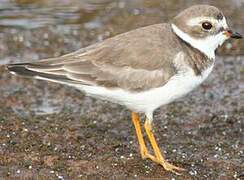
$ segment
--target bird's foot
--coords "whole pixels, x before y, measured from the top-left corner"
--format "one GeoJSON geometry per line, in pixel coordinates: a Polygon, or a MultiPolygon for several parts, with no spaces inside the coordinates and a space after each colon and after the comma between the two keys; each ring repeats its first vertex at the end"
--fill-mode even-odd
{"type": "Polygon", "coordinates": [[[181,173],[179,172],[186,171],[186,169],[178,167],[174,165],[167,162],[168,161],[164,161],[160,160],[162,161],[158,161],[159,164],[164,167],[165,170],[168,171],[172,172],[178,175],[181,175],[181,173]]]}
{"type": "Polygon", "coordinates": [[[156,157],[148,153],[147,149],[142,149],[141,151],[141,155],[142,159],[150,159],[154,161],[157,161],[156,157]]]}
{"type": "Polygon", "coordinates": [[[186,171],[186,169],[178,167],[162,159],[158,159],[154,156],[148,153],[145,154],[143,154],[142,157],[144,159],[149,159],[158,164],[162,166],[163,166],[163,168],[167,171],[177,174],[177,175],[181,175],[181,173],[179,172],[186,171]]]}

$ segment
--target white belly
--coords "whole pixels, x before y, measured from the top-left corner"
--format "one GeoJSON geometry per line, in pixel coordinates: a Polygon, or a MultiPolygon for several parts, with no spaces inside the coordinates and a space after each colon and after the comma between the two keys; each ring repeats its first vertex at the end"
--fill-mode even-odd
{"type": "Polygon", "coordinates": [[[93,86],[80,86],[76,88],[86,92],[90,96],[106,100],[123,105],[134,111],[147,113],[148,112],[152,112],[156,109],[161,106],[169,103],[185,95],[199,85],[205,80],[212,70],[214,66],[212,66],[203,72],[201,76],[196,76],[192,70],[186,73],[181,74],[176,76],[173,76],[164,86],[146,91],[137,93],[138,92],[130,92],[120,89],[108,89],[103,87],[93,86]]]}

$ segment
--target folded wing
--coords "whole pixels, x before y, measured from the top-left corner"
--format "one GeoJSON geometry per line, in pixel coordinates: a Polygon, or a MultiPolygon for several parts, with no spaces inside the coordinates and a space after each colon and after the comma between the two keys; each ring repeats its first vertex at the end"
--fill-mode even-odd
{"type": "MultiPolygon", "coordinates": [[[[34,63],[13,64],[8,66],[9,70],[23,76],[31,77],[48,80],[60,83],[71,84],[76,84],[92,86],[101,86],[109,88],[122,88],[133,91],[144,90],[159,87],[166,83],[171,78],[175,71],[172,59],[167,58],[160,48],[163,48],[162,41],[159,29],[155,25],[144,29],[129,32],[104,41],[64,56],[44,60],[34,63]],[[151,33],[158,33],[158,36],[151,36],[151,33]]],[[[170,53],[165,49],[165,54],[170,53]]],[[[165,27],[161,25],[164,29],[165,27]]]]}

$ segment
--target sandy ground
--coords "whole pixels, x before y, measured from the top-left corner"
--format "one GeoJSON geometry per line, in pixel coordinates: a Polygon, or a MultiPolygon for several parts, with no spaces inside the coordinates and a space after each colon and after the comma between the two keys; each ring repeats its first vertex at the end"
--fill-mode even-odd
{"type": "MultiPolygon", "coordinates": [[[[156,134],[160,147],[170,162],[188,170],[180,176],[166,172],[159,166],[148,160],[142,160],[139,153],[138,145],[133,126],[130,120],[130,112],[123,107],[103,101],[93,99],[85,96],[80,92],[69,87],[46,82],[16,77],[8,73],[2,65],[0,69],[0,179],[164,179],[240,179],[244,178],[243,153],[243,122],[244,112],[243,89],[244,60],[243,41],[229,41],[219,51],[214,71],[204,84],[185,97],[156,111],[154,125],[156,134]]],[[[35,61],[42,58],[57,56],[67,53],[122,32],[149,24],[157,23],[171,19],[179,10],[201,1],[175,1],[171,3],[167,1],[120,1],[116,3],[106,3],[98,7],[93,4],[84,4],[74,1],[68,5],[64,4],[62,8],[58,8],[49,1],[35,1],[25,0],[14,3],[6,2],[2,4],[3,10],[0,11],[0,65],[16,62],[35,61]]],[[[229,17],[231,25],[244,34],[243,26],[244,10],[243,3],[238,1],[209,1],[210,4],[219,5],[229,17]]]]}

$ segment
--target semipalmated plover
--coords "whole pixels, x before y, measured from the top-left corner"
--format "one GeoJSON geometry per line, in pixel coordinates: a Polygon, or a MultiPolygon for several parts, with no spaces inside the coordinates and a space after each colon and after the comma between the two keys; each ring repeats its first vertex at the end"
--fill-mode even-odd
{"type": "Polygon", "coordinates": [[[184,169],[175,166],[167,162],[161,153],[152,131],[153,113],[156,109],[163,105],[167,104],[183,96],[201,84],[208,76],[213,69],[215,58],[215,50],[229,38],[242,38],[241,34],[232,32],[227,25],[226,19],[221,11],[215,7],[207,5],[196,5],[185,10],[178,15],[169,23],[151,25],[130,31],[116,36],[66,55],[60,57],[43,60],[33,63],[12,64],[8,66],[9,71],[19,75],[64,84],[78,89],[90,96],[120,104],[125,106],[132,111],[132,120],[134,124],[139,143],[142,158],[147,158],[163,166],[165,170],[177,173],[184,169]],[[139,118],[137,113],[144,113],[146,116],[144,127],[154,152],[154,156],[148,152],[143,137],[139,118]]]}

